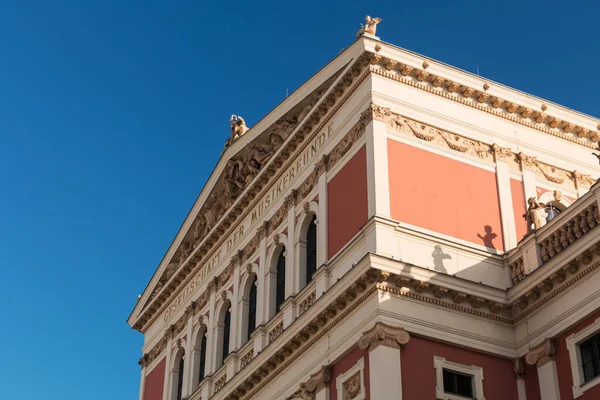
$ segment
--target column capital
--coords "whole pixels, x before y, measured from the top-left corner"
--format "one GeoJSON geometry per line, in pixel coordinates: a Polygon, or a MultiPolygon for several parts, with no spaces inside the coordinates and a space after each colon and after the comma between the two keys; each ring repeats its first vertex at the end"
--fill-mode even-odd
{"type": "Polygon", "coordinates": [[[382,345],[388,347],[400,349],[402,345],[408,343],[410,339],[409,333],[404,329],[400,327],[394,327],[378,321],[373,328],[363,333],[363,336],[359,339],[358,344],[359,348],[364,349],[373,350],[378,346],[382,345]]]}
{"type": "Polygon", "coordinates": [[[301,394],[300,394],[303,400],[313,400],[316,398],[316,394],[322,390],[327,388],[331,380],[331,368],[324,365],[321,370],[311,376],[307,382],[300,385],[301,394]]]}
{"type": "Polygon", "coordinates": [[[546,339],[545,341],[530,350],[525,356],[525,362],[530,365],[535,365],[539,368],[548,362],[554,360],[555,350],[554,344],[552,340],[546,339]]]}

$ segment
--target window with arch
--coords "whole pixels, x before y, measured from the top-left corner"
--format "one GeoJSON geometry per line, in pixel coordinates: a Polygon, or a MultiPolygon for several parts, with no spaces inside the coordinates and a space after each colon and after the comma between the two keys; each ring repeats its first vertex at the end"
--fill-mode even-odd
{"type": "Polygon", "coordinates": [[[285,247],[281,247],[277,261],[276,270],[276,282],[275,305],[275,311],[277,314],[280,310],[281,306],[285,300],[285,270],[286,268],[285,247]]]}
{"type": "Polygon", "coordinates": [[[226,300],[222,305],[218,314],[216,351],[215,364],[216,369],[220,368],[223,364],[230,352],[231,322],[231,300],[226,300]]]}
{"type": "Polygon", "coordinates": [[[257,300],[257,278],[255,274],[250,283],[250,287],[248,303],[248,309],[247,332],[247,341],[249,341],[253,332],[255,331],[256,327],[257,300]]]}
{"type": "Polygon", "coordinates": [[[177,383],[177,387],[176,400],[182,400],[183,382],[184,375],[185,359],[184,361],[185,355],[183,355],[180,360],[179,362],[179,366],[177,383]]]}
{"type": "Polygon", "coordinates": [[[229,354],[230,350],[229,341],[230,343],[231,325],[231,316],[230,303],[225,313],[224,318],[223,336],[222,351],[222,362],[226,359],[229,354]]]}
{"type": "Polygon", "coordinates": [[[565,208],[566,207],[559,202],[557,201],[552,201],[548,203],[547,202],[545,209],[546,215],[546,222],[549,222],[561,213],[565,208]]]}
{"type": "Polygon", "coordinates": [[[202,325],[196,338],[193,357],[195,366],[194,369],[195,370],[194,385],[198,385],[202,382],[206,375],[206,363],[207,341],[207,329],[206,325],[202,325]]]}
{"type": "Polygon", "coordinates": [[[316,271],[317,267],[317,234],[316,215],[313,215],[307,230],[306,239],[306,284],[310,283],[313,279],[313,275],[316,271]]]}
{"type": "Polygon", "coordinates": [[[180,347],[175,355],[171,369],[170,390],[170,395],[167,397],[172,400],[182,400],[183,396],[183,389],[185,370],[185,357],[186,355],[183,347],[180,347]]]}

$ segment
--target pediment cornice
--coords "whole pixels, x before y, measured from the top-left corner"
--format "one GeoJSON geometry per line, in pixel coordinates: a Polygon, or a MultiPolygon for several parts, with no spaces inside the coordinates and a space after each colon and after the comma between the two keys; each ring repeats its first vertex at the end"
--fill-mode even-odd
{"type": "MultiPolygon", "coordinates": [[[[179,243],[177,249],[170,254],[170,260],[162,270],[158,279],[158,272],[151,284],[144,295],[130,318],[130,322],[134,328],[143,331],[164,306],[182,286],[187,279],[225,238],[227,233],[233,230],[240,219],[254,203],[259,193],[275,181],[288,166],[290,158],[304,148],[314,135],[323,129],[326,123],[341,105],[367,76],[368,54],[360,54],[346,64],[340,74],[333,77],[333,83],[320,93],[318,98],[310,108],[302,107],[297,113],[277,122],[275,130],[267,136],[271,136],[281,133],[282,129],[287,130],[282,141],[270,142],[276,146],[270,148],[248,145],[249,152],[254,152],[252,160],[260,164],[237,190],[225,179],[232,174],[225,167],[223,184],[219,189],[218,184],[214,185],[219,191],[213,191],[190,223],[190,216],[182,229],[187,229],[188,233],[179,243]]],[[[234,170],[234,166],[231,158],[226,166],[234,170]]]]}

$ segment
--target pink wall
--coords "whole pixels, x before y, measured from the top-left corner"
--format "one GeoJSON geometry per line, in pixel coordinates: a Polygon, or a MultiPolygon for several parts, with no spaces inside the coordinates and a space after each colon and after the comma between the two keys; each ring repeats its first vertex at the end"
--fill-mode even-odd
{"type": "MultiPolygon", "coordinates": [[[[587,327],[597,319],[600,318],[600,311],[597,311],[562,334],[555,340],[555,344],[556,354],[555,358],[557,366],[557,370],[561,400],[570,400],[574,399],[572,390],[573,382],[568,350],[566,346],[566,338],[571,335],[587,327]]],[[[578,400],[596,400],[600,399],[600,384],[586,391],[583,396],[578,397],[578,400]]]]}
{"type": "Polygon", "coordinates": [[[164,380],[165,372],[165,368],[166,362],[164,357],[146,376],[145,380],[144,393],[143,400],[162,400],[163,394],[164,380]]]}
{"type": "Polygon", "coordinates": [[[517,395],[516,377],[514,373],[512,361],[448,345],[417,337],[412,337],[409,343],[401,349],[401,361],[403,400],[420,400],[436,398],[436,372],[434,366],[434,356],[442,357],[449,361],[467,365],[475,365],[483,368],[484,384],[484,395],[487,400],[517,400],[517,395]]]}
{"type": "Polygon", "coordinates": [[[367,220],[368,216],[367,176],[366,165],[366,150],[364,145],[343,167],[328,183],[327,189],[328,193],[328,258],[333,257],[350,239],[356,235],[367,220]]]}
{"type": "Polygon", "coordinates": [[[394,219],[474,243],[503,250],[502,228],[501,224],[499,202],[495,173],[405,144],[388,139],[388,152],[391,214],[394,219]]]}
{"type": "Polygon", "coordinates": [[[524,190],[522,182],[514,179],[510,179],[510,183],[514,216],[515,223],[517,236],[517,240],[520,241],[527,233],[527,224],[523,216],[526,211],[524,190]]]}
{"type": "Polygon", "coordinates": [[[370,393],[369,395],[370,388],[369,384],[370,380],[369,371],[369,361],[368,352],[357,347],[352,350],[335,363],[332,366],[330,388],[330,400],[343,400],[341,396],[338,397],[336,386],[336,378],[353,367],[360,359],[364,357],[364,374],[365,382],[366,400],[370,400],[370,393]]]}
{"type": "Polygon", "coordinates": [[[524,374],[526,393],[527,400],[541,400],[541,396],[537,371],[537,367],[529,365],[524,362],[524,374]]]}

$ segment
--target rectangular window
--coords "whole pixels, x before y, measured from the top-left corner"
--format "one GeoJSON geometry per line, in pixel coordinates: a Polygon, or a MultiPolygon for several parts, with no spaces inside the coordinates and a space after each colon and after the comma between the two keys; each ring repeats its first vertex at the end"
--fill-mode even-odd
{"type": "Polygon", "coordinates": [[[581,357],[581,366],[583,373],[584,383],[589,382],[600,375],[600,334],[598,334],[586,340],[579,345],[581,357]]]}
{"type": "Polygon", "coordinates": [[[443,380],[444,392],[461,396],[472,399],[473,397],[473,376],[452,371],[443,368],[443,380]]]}

